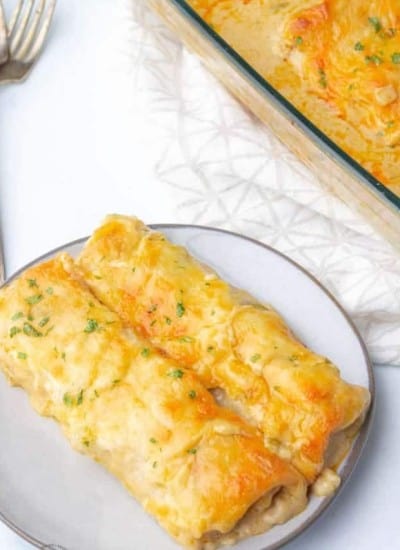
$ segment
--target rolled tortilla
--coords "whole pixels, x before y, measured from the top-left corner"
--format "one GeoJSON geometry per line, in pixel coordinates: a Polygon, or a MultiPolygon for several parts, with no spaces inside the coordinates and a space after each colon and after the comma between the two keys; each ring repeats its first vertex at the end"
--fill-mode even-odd
{"type": "Polygon", "coordinates": [[[78,276],[71,258],[62,256],[30,269],[0,291],[0,366],[11,383],[25,388],[37,413],[58,420],[74,449],[93,458],[115,474],[149,513],[153,515],[172,537],[187,548],[210,549],[265,530],[275,524],[285,521],[303,509],[306,502],[305,482],[295,469],[265,448],[257,431],[230,411],[220,407],[200,382],[196,374],[166,358],[131,330],[123,327],[119,317],[98,301],[78,276]]]}
{"type": "Polygon", "coordinates": [[[204,384],[213,391],[222,404],[233,409],[263,432],[265,445],[293,463],[311,484],[325,467],[334,466],[346,451],[368,408],[370,397],[367,389],[349,384],[342,380],[339,371],[329,360],[314,353],[295,338],[281,317],[274,310],[263,306],[243,292],[233,289],[216,274],[189,255],[185,249],[170,242],[161,233],[151,230],[135,218],[114,215],[107,218],[88,241],[78,261],[85,279],[95,294],[121,317],[128,326],[132,326],[172,359],[197,373],[204,384]]]}

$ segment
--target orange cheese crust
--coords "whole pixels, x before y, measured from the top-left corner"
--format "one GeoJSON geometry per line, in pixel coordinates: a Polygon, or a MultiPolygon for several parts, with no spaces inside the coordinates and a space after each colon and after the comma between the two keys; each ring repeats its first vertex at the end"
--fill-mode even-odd
{"type": "Polygon", "coordinates": [[[395,193],[400,194],[400,5],[396,0],[374,0],[367,2],[363,0],[250,0],[189,0],[189,4],[252,66],[337,144],[395,193]]]}
{"type": "Polygon", "coordinates": [[[224,404],[232,408],[263,432],[266,446],[292,462],[306,477],[310,484],[325,466],[325,456],[332,434],[345,430],[363,417],[369,405],[369,393],[366,389],[348,384],[341,379],[339,370],[327,359],[316,354],[302,345],[292,334],[280,316],[274,311],[255,303],[250,297],[232,289],[215,274],[201,265],[181,247],[173,245],[160,233],[151,231],[137,219],[111,215],[88,241],[78,261],[85,279],[98,298],[119,314],[126,324],[133,327],[165,354],[187,368],[197,372],[204,384],[215,392],[224,404]]]}
{"type": "MultiPolygon", "coordinates": [[[[292,467],[265,448],[258,433],[233,413],[218,406],[195,374],[162,356],[132,331],[123,327],[119,317],[100,303],[77,276],[72,259],[64,255],[31,269],[0,291],[0,366],[11,383],[22,387],[28,392],[33,406],[40,414],[57,419],[75,450],[92,457],[114,473],[139,501],[179,543],[189,548],[206,549],[214,548],[227,537],[234,541],[246,535],[238,526],[254,503],[262,504],[258,517],[262,530],[287,519],[302,509],[306,502],[305,482],[292,467]],[[277,506],[285,508],[278,513],[277,506]]],[[[257,533],[257,523],[250,516],[252,530],[257,533]]]]}

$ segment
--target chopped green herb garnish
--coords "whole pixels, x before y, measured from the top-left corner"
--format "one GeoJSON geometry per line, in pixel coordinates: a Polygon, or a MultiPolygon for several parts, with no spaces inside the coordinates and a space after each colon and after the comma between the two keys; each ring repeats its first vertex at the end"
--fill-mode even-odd
{"type": "Polygon", "coordinates": [[[115,385],[119,384],[121,381],[120,379],[116,379],[114,380],[113,380],[112,384],[115,385]]]}
{"type": "Polygon", "coordinates": [[[392,54],[391,58],[393,63],[396,64],[400,64],[400,52],[396,52],[392,54]]]}
{"type": "Polygon", "coordinates": [[[40,320],[39,325],[40,327],[44,327],[49,321],[51,319],[48,317],[44,317],[44,318],[40,320]]]}
{"type": "Polygon", "coordinates": [[[298,45],[302,45],[303,43],[303,38],[301,36],[297,36],[295,40],[295,44],[298,45]]]}
{"type": "Polygon", "coordinates": [[[26,302],[31,305],[34,305],[38,303],[43,299],[43,295],[41,294],[37,294],[26,298],[26,302]]]}
{"type": "Polygon", "coordinates": [[[52,295],[54,291],[52,287],[48,287],[46,290],[46,292],[48,295],[52,295]]]}
{"type": "Polygon", "coordinates": [[[260,360],[261,356],[261,355],[257,353],[252,356],[250,360],[254,363],[260,360]]]}
{"type": "Polygon", "coordinates": [[[97,390],[95,388],[94,393],[94,395],[97,397],[99,397],[99,394],[97,390]]]}
{"type": "Polygon", "coordinates": [[[185,343],[192,343],[196,340],[195,339],[189,336],[184,336],[179,338],[179,341],[185,343]]]}
{"type": "Polygon", "coordinates": [[[141,355],[146,358],[150,356],[151,350],[148,348],[143,348],[141,351],[141,355]]]}
{"type": "Polygon", "coordinates": [[[27,354],[22,352],[18,352],[17,356],[18,358],[23,360],[27,359],[27,354]]]}
{"type": "Polygon", "coordinates": [[[34,319],[33,315],[29,314],[27,317],[28,321],[33,321],[34,319]]]}
{"type": "Polygon", "coordinates": [[[395,125],[395,121],[393,120],[389,121],[386,124],[387,128],[391,128],[395,125]]]}
{"type": "Polygon", "coordinates": [[[94,307],[94,303],[91,301],[88,302],[89,307],[94,307]]]}
{"type": "Polygon", "coordinates": [[[372,63],[376,65],[379,65],[383,63],[383,62],[382,58],[377,55],[370,55],[372,56],[367,56],[365,57],[365,61],[368,63],[372,63]]]}
{"type": "Polygon", "coordinates": [[[74,405],[74,400],[72,396],[68,393],[65,393],[63,397],[63,401],[66,406],[70,407],[74,405]]]}
{"type": "Polygon", "coordinates": [[[273,386],[273,389],[278,392],[282,391],[281,390],[281,387],[279,386],[273,386]]]}
{"type": "Polygon", "coordinates": [[[172,378],[177,378],[175,379],[181,378],[184,376],[184,372],[180,369],[176,369],[176,370],[171,371],[166,374],[172,378]]]}
{"type": "Polygon", "coordinates": [[[185,308],[182,302],[178,302],[176,308],[176,314],[179,318],[183,316],[185,312],[185,308]]]}
{"type": "Polygon", "coordinates": [[[215,310],[212,310],[211,313],[212,316],[216,315],[215,314],[215,310]]]}
{"type": "Polygon", "coordinates": [[[212,352],[214,350],[214,346],[208,346],[207,349],[208,352],[212,352]]]}
{"type": "Polygon", "coordinates": [[[23,326],[23,331],[25,335],[34,337],[38,337],[42,336],[42,333],[40,332],[34,327],[29,323],[25,322],[23,326]]]}
{"type": "Polygon", "coordinates": [[[14,321],[15,321],[23,317],[23,313],[22,312],[18,312],[12,316],[11,320],[14,321]]]}
{"type": "Polygon", "coordinates": [[[64,352],[62,352],[61,357],[65,362],[66,359],[66,353],[64,352]]]}
{"type": "Polygon", "coordinates": [[[153,437],[151,437],[149,441],[153,444],[156,444],[157,442],[157,440],[153,437]]]}
{"type": "Polygon", "coordinates": [[[94,278],[98,280],[101,280],[102,278],[102,276],[96,275],[94,275],[94,278]]]}
{"type": "Polygon", "coordinates": [[[370,24],[371,24],[377,34],[382,28],[382,25],[379,18],[377,17],[369,17],[368,20],[370,24]]]}
{"type": "Polygon", "coordinates": [[[190,449],[186,452],[189,454],[191,454],[195,455],[197,453],[197,449],[195,448],[191,448],[193,449],[190,449]]]}
{"type": "Polygon", "coordinates": [[[152,313],[157,310],[158,305],[157,304],[153,304],[148,311],[148,313],[152,313]]]}
{"type": "Polygon", "coordinates": [[[154,326],[157,322],[157,320],[155,319],[150,323],[150,327],[154,326]]]}
{"type": "Polygon", "coordinates": [[[133,267],[132,270],[133,274],[136,270],[136,267],[133,267]]]}
{"type": "Polygon", "coordinates": [[[89,447],[90,443],[91,442],[87,440],[83,440],[82,444],[83,443],[86,447],[89,447]]]}
{"type": "Polygon", "coordinates": [[[197,395],[196,391],[195,390],[191,390],[188,394],[189,398],[191,399],[195,399],[197,395]]]}
{"type": "Polygon", "coordinates": [[[171,325],[172,322],[170,318],[169,317],[165,317],[165,321],[167,325],[171,325]]]}
{"type": "Polygon", "coordinates": [[[359,41],[355,43],[354,49],[357,51],[363,51],[364,49],[364,45],[360,42],[359,41]]]}
{"type": "Polygon", "coordinates": [[[319,84],[324,88],[328,87],[327,86],[327,80],[325,71],[323,69],[319,69],[319,76],[320,74],[319,84]]]}
{"type": "Polygon", "coordinates": [[[95,331],[99,328],[99,325],[97,321],[93,319],[88,319],[87,322],[87,324],[84,330],[84,332],[89,333],[91,333],[95,331]]]}
{"type": "Polygon", "coordinates": [[[81,389],[77,397],[77,405],[81,405],[83,401],[83,395],[84,391],[85,390],[81,389]]]}
{"type": "Polygon", "coordinates": [[[36,280],[37,279],[28,279],[28,284],[30,288],[34,287],[38,288],[38,286],[36,280]]]}
{"type": "Polygon", "coordinates": [[[153,468],[156,468],[157,466],[157,461],[154,461],[152,465],[153,468]]]}
{"type": "Polygon", "coordinates": [[[10,328],[10,330],[9,334],[10,338],[12,338],[17,334],[21,332],[21,329],[18,327],[14,326],[10,328]]]}

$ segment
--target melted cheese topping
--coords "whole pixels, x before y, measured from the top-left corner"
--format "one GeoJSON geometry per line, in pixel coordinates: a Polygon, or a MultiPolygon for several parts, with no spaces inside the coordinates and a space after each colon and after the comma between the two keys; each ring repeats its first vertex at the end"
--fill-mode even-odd
{"type": "Polygon", "coordinates": [[[393,191],[400,195],[400,4],[394,0],[284,0],[188,0],[207,22],[263,76],[313,122],[344,150],[393,191]]]}
{"type": "Polygon", "coordinates": [[[230,407],[263,432],[265,445],[272,451],[291,461],[311,484],[324,467],[325,455],[331,436],[350,426],[365,413],[369,403],[369,393],[366,389],[348,384],[341,379],[339,371],[329,360],[314,353],[302,345],[292,334],[282,319],[276,312],[256,304],[244,294],[232,289],[215,274],[204,268],[183,249],[168,242],[162,234],[150,231],[137,219],[111,215],[94,234],[87,244],[79,260],[85,279],[95,294],[120,316],[128,326],[132,326],[154,345],[182,365],[196,372],[208,388],[223,390],[230,407]]]}
{"type": "Polygon", "coordinates": [[[306,503],[306,483],[295,470],[265,448],[257,432],[234,414],[218,406],[195,374],[167,359],[130,330],[123,327],[119,318],[96,299],[76,274],[72,259],[64,255],[59,258],[30,269],[0,292],[0,366],[12,384],[22,386],[28,393],[34,407],[39,413],[57,419],[75,449],[92,457],[109,469],[176,540],[188,548],[209,548],[247,536],[249,530],[256,533],[301,511],[306,503]],[[248,530],[240,529],[236,526],[246,514],[248,530]],[[210,546],[207,537],[209,533],[217,533],[217,542],[210,546]],[[262,503],[259,513],[252,507],[262,503]]]}

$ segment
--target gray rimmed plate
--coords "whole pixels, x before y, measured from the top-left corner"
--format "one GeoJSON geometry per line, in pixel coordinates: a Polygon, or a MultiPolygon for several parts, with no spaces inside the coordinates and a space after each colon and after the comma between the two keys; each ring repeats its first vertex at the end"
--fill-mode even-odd
{"type": "MultiPolygon", "coordinates": [[[[120,484],[98,464],[72,450],[54,421],[39,417],[32,409],[24,392],[8,386],[3,376],[0,376],[0,440],[3,451],[0,455],[0,518],[26,540],[40,548],[63,548],[70,550],[175,550],[179,548],[143,510],[120,484]]],[[[209,265],[234,286],[247,290],[261,301],[269,303],[281,313],[301,340],[317,352],[330,358],[341,370],[343,377],[350,382],[366,386],[374,398],[374,383],[372,370],[365,347],[352,322],[334,299],[315,279],[286,257],[268,247],[239,235],[217,229],[181,225],[155,225],[172,240],[187,247],[194,256],[209,265]]],[[[239,550],[271,550],[279,547],[299,534],[315,520],[333,500],[334,496],[323,498],[312,497],[307,508],[302,514],[262,535],[244,541],[235,547],[239,550]]],[[[367,438],[372,417],[370,413],[347,458],[340,468],[343,485],[349,477],[362,451],[367,438]]],[[[87,239],[82,239],[63,246],[34,261],[30,265],[49,258],[62,250],[77,255],[87,239]]]]}

